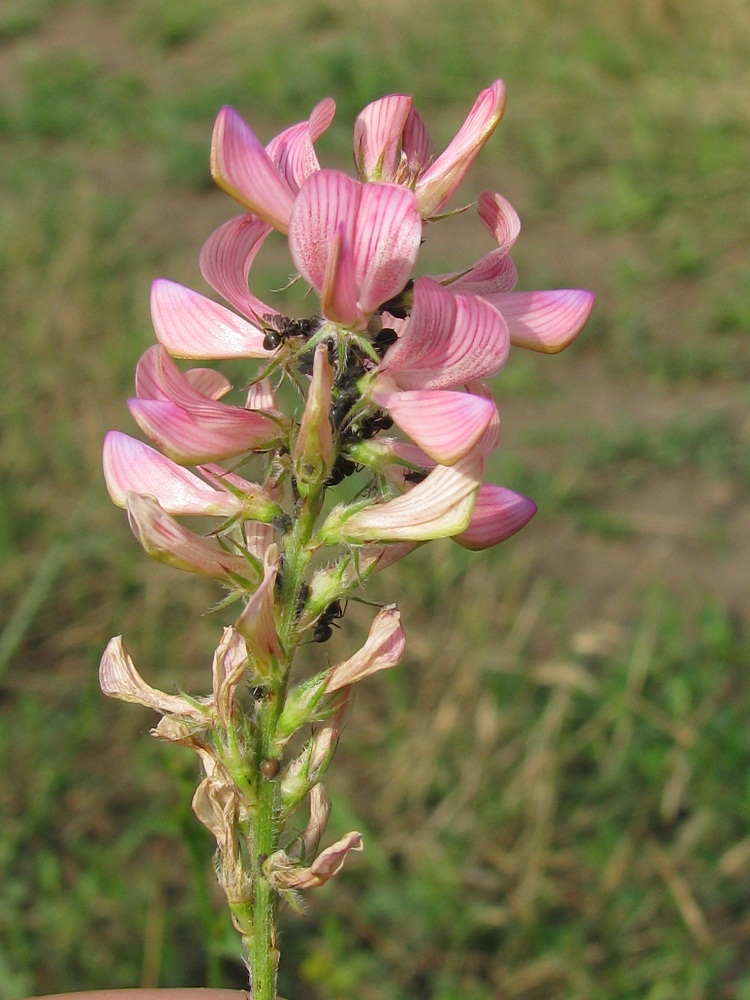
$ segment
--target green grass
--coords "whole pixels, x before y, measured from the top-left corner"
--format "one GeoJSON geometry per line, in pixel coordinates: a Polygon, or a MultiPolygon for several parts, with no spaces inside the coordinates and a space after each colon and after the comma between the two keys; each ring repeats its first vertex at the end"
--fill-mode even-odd
{"type": "MultiPolygon", "coordinates": [[[[148,562],[107,500],[100,473],[101,438],[110,426],[132,431],[125,405],[136,359],[153,338],[148,315],[149,281],[161,274],[202,289],[196,258],[204,237],[238,209],[207,182],[207,141],[219,105],[234,104],[266,140],[330,93],[338,102],[337,120],[318,146],[325,163],[350,165],[352,118],[365,103],[389,91],[413,92],[440,149],[456,130],[480,88],[503,75],[509,95],[506,117],[477,164],[466,198],[492,185],[518,208],[525,226],[515,253],[523,288],[586,285],[597,292],[597,309],[580,342],[560,357],[515,356],[496,384],[504,435],[491,477],[535,497],[541,511],[523,534],[496,551],[475,556],[445,542],[421,550],[370,589],[372,599],[400,601],[408,633],[408,658],[399,670],[361,687],[331,782],[334,810],[329,838],[356,827],[366,834],[366,853],[283,926],[282,995],[298,1000],[491,1000],[750,1000],[747,901],[750,884],[750,774],[747,585],[749,283],[746,276],[750,20],[740,4],[727,3],[720,18],[696,4],[463,3],[296,1],[283,5],[43,0],[5,5],[0,16],[0,271],[4,349],[0,356],[0,595],[0,999],[103,986],[245,984],[236,942],[211,877],[211,844],[189,814],[195,770],[188,754],[149,740],[150,713],[102,701],[94,680],[100,652],[109,636],[123,631],[145,676],[161,686],[202,692],[222,620],[202,614],[219,596],[213,588],[148,562]]],[[[447,269],[490,249],[468,212],[445,242],[429,242],[426,271],[447,269]]],[[[278,239],[253,272],[259,293],[284,283],[289,264],[278,239]]],[[[324,653],[346,657],[366,628],[368,608],[356,606],[324,653]]]]}

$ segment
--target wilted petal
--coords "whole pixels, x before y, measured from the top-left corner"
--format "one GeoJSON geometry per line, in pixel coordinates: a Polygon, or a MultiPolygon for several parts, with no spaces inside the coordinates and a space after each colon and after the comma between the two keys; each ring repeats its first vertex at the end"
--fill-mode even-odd
{"type": "Polygon", "coordinates": [[[346,509],[338,508],[332,511],[321,530],[321,537],[325,543],[348,542],[380,542],[425,541],[435,538],[456,535],[468,527],[480,483],[482,459],[471,455],[451,467],[440,466],[431,472],[425,480],[403,495],[387,502],[368,505],[351,516],[346,509]]]}
{"type": "Polygon", "coordinates": [[[223,551],[203,537],[189,531],[168,515],[152,497],[130,494],[127,499],[127,511],[131,529],[147,553],[158,561],[166,563],[176,568],[208,576],[224,582],[234,582],[237,578],[253,583],[257,582],[257,576],[248,561],[240,556],[223,551]]]}
{"type": "Polygon", "coordinates": [[[264,872],[273,886],[278,889],[307,889],[320,887],[341,870],[348,853],[362,850],[362,836],[357,832],[351,832],[322,852],[310,867],[304,868],[292,864],[286,854],[280,851],[268,858],[263,867],[264,872]]]}
{"type": "Polygon", "coordinates": [[[236,111],[228,107],[223,107],[217,118],[213,132],[211,150],[211,175],[215,182],[231,196],[282,233],[286,233],[294,201],[294,193],[289,184],[247,124],[236,111]]]}
{"type": "Polygon", "coordinates": [[[509,352],[510,340],[505,321],[498,311],[485,301],[473,295],[448,291],[430,278],[420,278],[415,282],[413,306],[410,318],[398,341],[389,348],[378,371],[380,375],[390,375],[402,389],[433,389],[451,387],[497,373],[505,363],[509,352]]]}
{"type": "Polygon", "coordinates": [[[228,726],[231,721],[236,689],[247,674],[249,666],[248,650],[245,641],[238,631],[231,627],[226,627],[223,631],[222,638],[214,653],[212,668],[212,679],[213,701],[219,718],[223,725],[228,726]]]}
{"type": "Polygon", "coordinates": [[[257,672],[263,676],[269,673],[272,659],[280,657],[282,651],[274,615],[274,589],[278,571],[278,550],[275,544],[266,551],[263,579],[250,599],[235,625],[236,630],[242,635],[257,672]]]}
{"type": "Polygon", "coordinates": [[[107,696],[143,705],[163,714],[172,714],[203,722],[207,716],[194,703],[181,696],[167,694],[151,687],[139,675],[122,641],[122,636],[115,636],[108,642],[102,657],[99,669],[99,681],[102,692],[107,696]]]}
{"type": "Polygon", "coordinates": [[[310,790],[310,817],[302,838],[305,859],[312,857],[316,852],[327,825],[331,809],[331,801],[321,784],[317,784],[310,790]]]}
{"type": "Polygon", "coordinates": [[[217,303],[184,286],[166,279],[158,279],[153,283],[151,293],[151,314],[157,337],[169,353],[175,357],[199,359],[249,358],[266,358],[272,353],[263,348],[264,331],[217,303]]]}
{"type": "Polygon", "coordinates": [[[268,143],[266,152],[281,172],[291,189],[296,193],[310,174],[320,169],[319,163],[313,144],[329,127],[335,114],[335,102],[329,97],[316,104],[308,120],[289,127],[268,143]]]}
{"type": "Polygon", "coordinates": [[[437,462],[443,465],[453,465],[475,447],[495,417],[496,409],[493,401],[469,393],[435,390],[424,390],[381,392],[376,390],[372,394],[373,400],[390,414],[396,424],[425,452],[437,462]]]}
{"type": "Polygon", "coordinates": [[[537,506],[532,500],[503,487],[490,484],[483,484],[480,489],[469,526],[464,532],[454,536],[454,540],[464,547],[473,550],[481,550],[492,546],[508,538],[524,527],[536,512],[537,506]]]}
{"type": "Polygon", "coordinates": [[[502,117],[505,105],[505,87],[499,79],[489,88],[481,92],[460,130],[445,150],[421,175],[416,184],[416,191],[421,214],[426,218],[434,215],[441,210],[453,194],[481,149],[489,138],[502,117]]]}
{"type": "Polygon", "coordinates": [[[146,444],[119,432],[113,431],[106,434],[103,450],[103,465],[106,484],[110,496],[116,505],[125,508],[128,493],[148,494],[154,496],[167,513],[175,515],[214,515],[230,517],[242,510],[242,502],[228,491],[213,489],[188,470],[176,464],[146,444]]]}
{"type": "Polygon", "coordinates": [[[366,181],[394,181],[400,161],[402,137],[412,105],[412,97],[400,94],[392,94],[371,103],[357,116],[354,128],[354,156],[359,176],[366,181]]]}
{"type": "Polygon", "coordinates": [[[405,638],[398,610],[392,605],[381,610],[373,621],[366,644],[353,656],[333,668],[330,672],[325,691],[330,693],[355,683],[381,670],[390,668],[398,664],[402,658],[405,646],[405,638]]]}
{"type": "Polygon", "coordinates": [[[584,289],[564,289],[540,291],[499,293],[486,298],[501,312],[508,326],[511,344],[544,353],[558,353],[570,344],[586,323],[594,304],[594,294],[584,289]]]}
{"type": "Polygon", "coordinates": [[[249,273],[254,259],[267,236],[272,230],[271,226],[251,214],[244,214],[223,224],[207,239],[202,248],[199,261],[201,272],[207,283],[241,313],[259,323],[266,317],[278,316],[278,310],[263,302],[250,292],[248,286],[249,273]]]}

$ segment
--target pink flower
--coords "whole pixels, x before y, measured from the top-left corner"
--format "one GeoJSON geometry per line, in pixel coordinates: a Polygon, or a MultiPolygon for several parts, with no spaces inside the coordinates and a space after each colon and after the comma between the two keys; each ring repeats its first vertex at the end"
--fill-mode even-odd
{"type": "Polygon", "coordinates": [[[320,295],[322,314],[335,323],[361,329],[366,326],[368,317],[382,304],[399,293],[411,275],[420,245],[422,228],[414,194],[406,189],[386,184],[362,184],[337,171],[323,170],[310,176],[299,191],[289,223],[290,250],[298,271],[320,295]]]}
{"type": "Polygon", "coordinates": [[[475,295],[449,292],[430,278],[420,278],[414,283],[412,315],[399,326],[400,337],[387,351],[380,366],[363,387],[365,397],[389,413],[394,422],[434,460],[443,465],[453,464],[475,447],[497,416],[493,401],[484,394],[461,391],[467,384],[498,372],[506,361],[510,345],[507,328],[499,312],[475,295]]]}
{"type": "Polygon", "coordinates": [[[367,181],[384,181],[404,184],[414,190],[421,215],[425,218],[435,217],[448,202],[503,115],[505,104],[505,91],[503,82],[499,80],[480,93],[462,127],[444,151],[436,159],[432,159],[432,144],[421,116],[413,109],[411,96],[397,94],[387,96],[367,106],[357,118],[354,132],[355,162],[361,178],[367,181]]]}
{"type": "Polygon", "coordinates": [[[276,137],[264,148],[247,124],[235,110],[223,107],[215,123],[211,151],[211,171],[213,179],[221,188],[267,223],[283,233],[287,232],[296,194],[308,176],[320,167],[312,145],[331,124],[336,104],[330,99],[325,99],[314,108],[308,121],[290,127],[276,137]]]}
{"type": "Polygon", "coordinates": [[[146,350],[139,363],[136,374],[137,397],[127,402],[132,414],[143,431],[169,456],[179,463],[195,465],[238,455],[244,452],[269,448],[282,439],[284,422],[277,413],[272,416],[262,412],[224,404],[202,391],[208,386],[214,390],[212,395],[221,394],[230,387],[219,373],[198,368],[184,375],[161,346],[155,346],[146,350]]]}

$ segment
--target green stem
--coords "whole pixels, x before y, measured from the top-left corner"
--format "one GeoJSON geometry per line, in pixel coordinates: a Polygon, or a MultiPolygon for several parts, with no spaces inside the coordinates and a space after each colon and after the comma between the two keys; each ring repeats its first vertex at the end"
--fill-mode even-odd
{"type": "MultiPolygon", "coordinates": [[[[250,948],[253,1000],[275,1000],[276,976],[278,953],[276,942],[276,894],[263,871],[263,861],[277,849],[275,782],[259,774],[258,798],[254,818],[254,848],[252,860],[253,904],[253,930],[250,948]]],[[[275,712],[269,710],[271,705],[265,705],[260,713],[259,726],[259,743],[263,760],[272,742],[275,725],[275,712]]]]}

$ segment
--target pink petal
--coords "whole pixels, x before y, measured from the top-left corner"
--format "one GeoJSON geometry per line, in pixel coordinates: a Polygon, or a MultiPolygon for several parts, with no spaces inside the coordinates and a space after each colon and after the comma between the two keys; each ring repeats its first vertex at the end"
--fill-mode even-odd
{"type": "Polygon", "coordinates": [[[266,153],[276,165],[292,190],[296,193],[310,174],[321,168],[312,144],[329,128],[335,113],[335,103],[331,98],[326,98],[315,106],[308,121],[301,122],[285,130],[273,139],[266,147],[266,153]]]}
{"type": "Polygon", "coordinates": [[[122,636],[116,636],[109,641],[102,656],[99,669],[99,679],[101,690],[106,696],[143,705],[164,714],[172,714],[199,722],[206,722],[206,715],[194,703],[181,696],[170,695],[153,688],[142,679],[123,643],[122,636]]]}
{"type": "Polygon", "coordinates": [[[103,453],[104,476],[109,494],[115,504],[125,508],[128,493],[148,494],[154,496],[165,511],[175,515],[214,515],[230,517],[242,510],[241,500],[227,491],[213,489],[192,473],[173,462],[146,444],[119,432],[111,431],[105,437],[103,453]]]}
{"type": "Polygon", "coordinates": [[[215,182],[231,196],[282,233],[286,233],[294,201],[294,192],[250,128],[237,112],[225,106],[219,114],[214,127],[211,150],[211,174],[215,182]]]}
{"type": "MultiPolygon", "coordinates": [[[[492,420],[476,445],[478,453],[486,458],[497,446],[500,440],[501,428],[501,423],[499,414],[496,407],[492,420]]],[[[467,392],[480,396],[486,399],[492,400],[492,392],[489,387],[479,382],[474,381],[465,386],[467,392]]]]}
{"type": "Polygon", "coordinates": [[[434,276],[435,280],[448,287],[455,292],[464,292],[486,297],[494,293],[510,291],[516,286],[518,276],[514,263],[506,251],[494,250],[484,256],[471,267],[464,271],[434,276]]]}
{"type": "Polygon", "coordinates": [[[511,344],[544,353],[557,353],[567,347],[582,329],[590,314],[594,304],[594,296],[591,292],[581,289],[502,293],[488,296],[487,300],[501,312],[508,326],[511,344]]]}
{"type": "Polygon", "coordinates": [[[200,412],[190,411],[168,400],[138,399],[128,400],[129,409],[142,431],[169,456],[179,463],[193,465],[229,458],[251,450],[264,450],[280,437],[278,429],[268,418],[256,412],[214,403],[215,409],[203,408],[200,412]]]}
{"type": "Polygon", "coordinates": [[[362,648],[350,658],[334,667],[330,672],[326,686],[326,692],[331,693],[361,680],[379,671],[393,667],[401,661],[405,647],[405,638],[398,610],[392,605],[381,610],[373,621],[367,640],[362,648]]]}
{"type": "Polygon", "coordinates": [[[224,582],[233,581],[236,577],[257,583],[256,573],[245,558],[223,551],[206,539],[186,529],[165,512],[152,497],[130,493],[127,499],[127,511],[131,529],[147,553],[155,559],[182,570],[205,575],[224,582]]]}
{"type": "Polygon", "coordinates": [[[297,197],[290,221],[289,234],[290,249],[296,268],[309,284],[319,292],[323,290],[334,240],[340,240],[353,247],[355,226],[362,186],[356,181],[337,171],[321,170],[308,178],[297,197]]]}
{"type": "Polygon", "coordinates": [[[151,314],[157,337],[169,353],[176,357],[197,359],[252,358],[266,358],[272,353],[263,348],[264,332],[217,303],[186,287],[166,279],[158,279],[153,283],[151,293],[151,314]]]}
{"type": "Polygon", "coordinates": [[[412,390],[414,391],[373,392],[372,397],[377,404],[388,411],[395,423],[433,459],[443,465],[453,465],[476,446],[495,417],[496,410],[493,401],[467,393],[438,390],[412,390]]]}
{"type": "Polygon", "coordinates": [[[520,233],[521,225],[519,216],[507,200],[497,193],[487,190],[478,197],[477,211],[484,226],[497,242],[499,251],[508,251],[512,247],[520,233]]]}
{"type": "Polygon", "coordinates": [[[427,167],[432,158],[432,145],[429,133],[421,116],[416,110],[412,108],[405,124],[402,141],[402,148],[407,160],[408,169],[412,176],[416,176],[427,167]]]}
{"type": "Polygon", "coordinates": [[[264,318],[278,315],[278,311],[260,300],[248,290],[248,281],[250,269],[256,256],[272,227],[249,213],[230,220],[218,228],[203,245],[199,262],[201,271],[206,282],[240,312],[260,324],[264,318]]]}
{"type": "Polygon", "coordinates": [[[272,384],[268,378],[263,378],[251,384],[248,389],[245,406],[246,409],[257,410],[272,411],[276,409],[276,402],[272,384]]]}
{"type": "Polygon", "coordinates": [[[231,391],[232,385],[223,374],[213,369],[205,368],[194,368],[184,372],[185,379],[191,387],[203,396],[213,400],[219,399],[231,391]]]}
{"type": "Polygon", "coordinates": [[[324,343],[319,343],[315,350],[313,365],[313,374],[294,449],[293,456],[297,477],[301,482],[316,483],[324,482],[330,473],[333,463],[333,436],[330,418],[332,389],[334,373],[328,357],[328,346],[324,343]]]}
{"type": "Polygon", "coordinates": [[[476,456],[470,455],[452,467],[439,466],[422,482],[405,494],[392,500],[368,505],[352,515],[340,508],[332,511],[321,530],[321,537],[327,545],[342,542],[398,542],[425,541],[435,538],[457,535],[468,527],[480,483],[482,459],[476,456]]]}
{"type": "Polygon", "coordinates": [[[391,376],[403,389],[440,388],[454,386],[498,372],[506,361],[510,346],[507,328],[499,312],[482,299],[465,293],[453,294],[429,278],[419,278],[414,284],[414,306],[410,318],[401,338],[389,348],[379,369],[379,374],[391,376]]]}
{"type": "Polygon", "coordinates": [[[354,155],[358,173],[364,181],[394,181],[400,158],[400,149],[402,136],[412,105],[411,97],[400,94],[392,94],[369,104],[357,117],[354,128],[354,155]]]}
{"type": "Polygon", "coordinates": [[[454,540],[464,547],[473,550],[485,549],[501,542],[517,532],[527,523],[536,512],[537,506],[532,500],[503,487],[490,484],[483,484],[480,489],[472,517],[467,529],[459,535],[454,536],[454,540]]]}
{"type": "Polygon", "coordinates": [[[357,303],[357,289],[352,252],[345,231],[345,223],[340,223],[329,244],[325,275],[321,292],[321,310],[323,315],[335,322],[344,325],[363,325],[367,322],[357,303]]]}
{"type": "Polygon", "coordinates": [[[404,187],[382,184],[368,184],[363,187],[359,208],[354,249],[360,306],[365,313],[369,313],[402,290],[411,276],[421,243],[422,225],[414,193],[404,187]]]}
{"type": "Polygon", "coordinates": [[[416,192],[422,217],[428,218],[439,212],[450,199],[481,149],[494,131],[502,116],[505,105],[505,87],[499,79],[489,88],[481,92],[460,130],[445,150],[422,174],[416,185],[416,192]]]}

